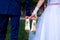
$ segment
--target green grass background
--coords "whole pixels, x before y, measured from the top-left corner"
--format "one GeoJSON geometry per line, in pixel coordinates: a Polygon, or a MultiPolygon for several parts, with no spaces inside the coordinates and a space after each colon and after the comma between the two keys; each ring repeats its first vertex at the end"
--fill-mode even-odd
{"type": "MultiPolygon", "coordinates": [[[[25,21],[24,20],[20,20],[20,24],[19,31],[18,40],[28,40],[28,34],[24,29],[25,25],[25,21]]],[[[7,32],[6,39],[4,40],[10,40],[10,21],[9,24],[7,28],[7,32]]]]}

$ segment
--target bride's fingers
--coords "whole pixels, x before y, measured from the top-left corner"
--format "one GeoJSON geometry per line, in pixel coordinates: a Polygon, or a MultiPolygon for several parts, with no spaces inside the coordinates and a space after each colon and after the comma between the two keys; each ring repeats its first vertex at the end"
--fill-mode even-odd
{"type": "Polygon", "coordinates": [[[36,20],[37,18],[37,16],[36,15],[32,15],[31,18],[32,20],[36,20]]]}
{"type": "Polygon", "coordinates": [[[34,18],[32,18],[32,20],[37,20],[34,18]]]}
{"type": "Polygon", "coordinates": [[[36,18],[34,17],[30,18],[33,20],[36,20],[36,18]]]}

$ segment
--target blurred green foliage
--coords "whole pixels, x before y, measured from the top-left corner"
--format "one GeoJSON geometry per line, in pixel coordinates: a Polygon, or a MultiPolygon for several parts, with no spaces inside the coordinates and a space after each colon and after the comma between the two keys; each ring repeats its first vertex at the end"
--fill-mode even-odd
{"type": "MultiPolygon", "coordinates": [[[[20,24],[18,36],[18,40],[28,40],[28,34],[25,30],[24,27],[25,29],[25,20],[20,20],[20,24]]],[[[10,25],[10,21],[9,24],[7,28],[7,32],[6,39],[4,40],[10,40],[10,34],[11,36],[10,30],[11,26],[10,25]]]]}

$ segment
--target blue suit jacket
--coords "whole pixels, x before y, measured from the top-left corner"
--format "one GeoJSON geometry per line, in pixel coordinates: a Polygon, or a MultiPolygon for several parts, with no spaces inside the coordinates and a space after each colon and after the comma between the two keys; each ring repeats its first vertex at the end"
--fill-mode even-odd
{"type": "Polygon", "coordinates": [[[13,15],[20,15],[20,10],[21,12],[20,7],[20,0],[0,0],[0,14],[4,14],[13,15]]]}
{"type": "Polygon", "coordinates": [[[31,16],[31,15],[30,6],[31,8],[30,4],[30,0],[25,0],[25,4],[26,10],[26,16],[31,16]]]}

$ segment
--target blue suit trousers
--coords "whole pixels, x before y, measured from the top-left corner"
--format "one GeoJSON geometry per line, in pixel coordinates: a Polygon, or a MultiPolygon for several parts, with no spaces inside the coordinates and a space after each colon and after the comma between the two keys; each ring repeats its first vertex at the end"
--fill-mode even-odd
{"type": "Polygon", "coordinates": [[[15,15],[14,16],[12,15],[13,16],[9,15],[0,15],[0,40],[5,40],[6,35],[7,31],[8,21],[9,23],[9,18],[11,18],[10,23],[11,21],[11,29],[10,34],[11,32],[10,39],[13,40],[18,40],[18,33],[19,25],[20,17],[15,15]]]}

